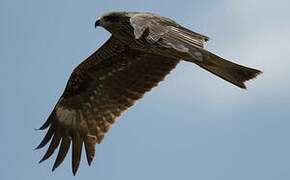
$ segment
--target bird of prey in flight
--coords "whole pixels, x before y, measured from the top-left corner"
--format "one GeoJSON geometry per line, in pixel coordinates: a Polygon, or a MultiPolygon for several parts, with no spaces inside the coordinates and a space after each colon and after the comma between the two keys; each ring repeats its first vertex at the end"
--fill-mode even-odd
{"type": "Polygon", "coordinates": [[[43,147],[50,142],[48,149],[40,162],[49,158],[59,146],[59,150],[52,170],[58,167],[63,161],[72,143],[72,171],[75,176],[80,162],[82,147],[84,144],[88,164],[90,165],[93,159],[95,152],[95,145],[101,143],[104,136],[116,119],[123,112],[131,106],[147,92],[159,83],[182,60],[191,62],[201,67],[223,79],[241,88],[246,88],[244,82],[257,76],[261,71],[234,63],[224,59],[204,49],[204,43],[210,39],[206,36],[194,32],[180,25],[173,20],[150,13],[130,12],[111,12],[102,16],[96,21],[95,26],[101,26],[107,30],[112,34],[108,41],[84,61],[74,69],[67,83],[65,90],[45,123],[39,128],[42,130],[48,128],[47,133],[37,148],[38,149],[43,147]]]}

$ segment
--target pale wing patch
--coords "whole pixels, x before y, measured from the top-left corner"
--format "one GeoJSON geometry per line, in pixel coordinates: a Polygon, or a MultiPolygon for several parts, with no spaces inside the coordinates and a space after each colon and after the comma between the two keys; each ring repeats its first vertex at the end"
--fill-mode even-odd
{"type": "Polygon", "coordinates": [[[148,27],[148,24],[147,23],[143,23],[147,21],[144,21],[144,17],[140,16],[142,17],[136,15],[133,19],[133,16],[131,19],[130,17],[130,22],[132,26],[134,29],[134,34],[136,39],[140,39],[142,35],[143,35],[145,31],[148,27]]]}
{"type": "Polygon", "coordinates": [[[175,38],[179,38],[184,41],[194,46],[204,47],[203,46],[205,41],[204,39],[200,39],[189,34],[176,27],[170,26],[166,27],[168,28],[170,32],[174,34],[177,37],[175,38]]]}
{"type": "Polygon", "coordinates": [[[149,14],[147,15],[142,14],[138,14],[129,19],[132,26],[134,29],[134,34],[136,39],[140,39],[144,33],[147,28],[149,30],[149,34],[147,38],[148,41],[152,43],[154,43],[158,41],[165,33],[166,35],[167,30],[162,27],[164,26],[161,25],[153,19],[154,16],[149,14]]]}
{"type": "Polygon", "coordinates": [[[202,36],[199,36],[194,33],[189,31],[190,30],[185,31],[184,29],[178,27],[179,25],[172,21],[170,21],[161,17],[148,14],[137,14],[130,19],[131,24],[134,29],[134,34],[136,39],[139,39],[144,33],[147,29],[149,34],[145,37],[146,41],[151,44],[155,44],[156,43],[162,46],[170,49],[174,49],[180,52],[189,54],[192,57],[198,61],[202,61],[203,57],[198,48],[202,48],[205,40],[202,36]]]}
{"type": "Polygon", "coordinates": [[[75,120],[76,120],[76,116],[77,112],[76,111],[72,109],[68,109],[60,105],[59,104],[56,108],[56,115],[59,122],[60,123],[63,125],[68,126],[74,124],[75,120]]]}
{"type": "Polygon", "coordinates": [[[177,41],[170,40],[166,39],[162,39],[162,41],[158,42],[158,43],[164,47],[168,48],[172,48],[178,51],[186,53],[189,53],[189,49],[183,45],[178,43],[177,41]]]}

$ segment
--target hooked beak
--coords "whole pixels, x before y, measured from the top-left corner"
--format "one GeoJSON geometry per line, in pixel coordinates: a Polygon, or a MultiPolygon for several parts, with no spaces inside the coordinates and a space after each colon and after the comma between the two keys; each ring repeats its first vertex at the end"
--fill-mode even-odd
{"type": "Polygon", "coordinates": [[[100,19],[98,19],[95,23],[95,28],[101,25],[100,19]]]}

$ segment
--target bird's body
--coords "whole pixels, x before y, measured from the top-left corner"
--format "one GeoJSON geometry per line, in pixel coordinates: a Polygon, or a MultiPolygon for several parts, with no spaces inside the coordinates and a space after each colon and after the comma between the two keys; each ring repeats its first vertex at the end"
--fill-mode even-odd
{"type": "Polygon", "coordinates": [[[113,34],[106,43],[77,67],[74,70],[68,82],[64,92],[48,119],[40,129],[45,129],[49,127],[48,132],[38,147],[39,148],[43,147],[51,140],[49,148],[41,161],[48,159],[60,144],[59,152],[54,165],[53,170],[61,164],[65,157],[72,142],[72,166],[74,175],[78,169],[83,143],[85,147],[88,163],[90,164],[94,156],[95,148],[95,144],[101,142],[105,134],[118,117],[137,100],[141,98],[148,91],[155,86],[182,60],[192,62],[237,86],[245,88],[244,82],[257,76],[261,71],[242,66],[223,59],[207,51],[203,48],[205,43],[209,38],[205,36],[191,31],[183,27],[170,19],[149,13],[127,12],[114,12],[103,15],[96,23],[96,26],[102,26],[113,34]]]}

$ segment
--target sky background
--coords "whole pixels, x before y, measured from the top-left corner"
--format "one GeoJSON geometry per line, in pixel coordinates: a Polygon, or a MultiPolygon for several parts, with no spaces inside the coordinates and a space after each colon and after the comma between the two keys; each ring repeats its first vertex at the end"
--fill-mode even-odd
{"type": "Polygon", "coordinates": [[[39,179],[43,180],[58,179],[94,179],[98,180],[159,179],[175,180],[180,179],[215,180],[290,180],[290,174],[290,45],[289,0],[266,1],[262,0],[171,0],[89,0],[85,1],[73,0],[17,0],[0,0],[0,115],[0,180],[39,179]],[[247,91],[239,89],[192,64],[183,62],[162,82],[120,118],[107,135],[101,145],[97,145],[95,158],[90,168],[86,163],[86,158],[82,160],[77,176],[73,178],[70,165],[71,157],[70,151],[65,161],[53,174],[51,170],[55,156],[42,164],[37,164],[46,149],[35,151],[33,150],[41,140],[45,132],[35,131],[45,121],[62,92],[72,69],[104,43],[110,34],[103,29],[94,29],[94,23],[97,17],[106,12],[115,10],[149,11],[172,18],[186,27],[212,37],[205,48],[223,57],[245,65],[261,69],[265,73],[257,79],[249,82],[247,91]]]}

